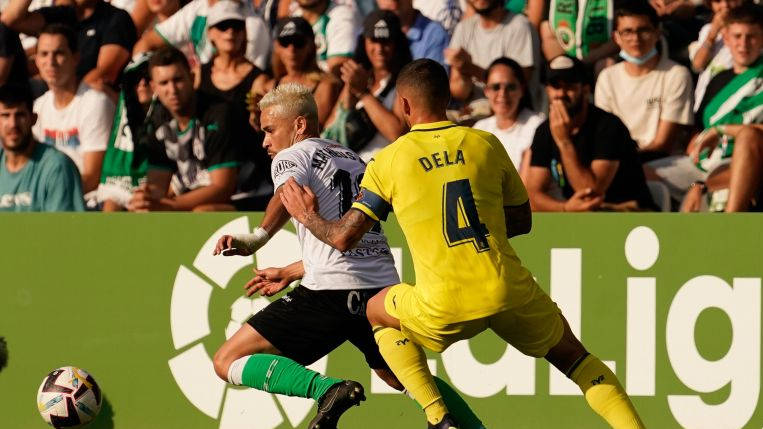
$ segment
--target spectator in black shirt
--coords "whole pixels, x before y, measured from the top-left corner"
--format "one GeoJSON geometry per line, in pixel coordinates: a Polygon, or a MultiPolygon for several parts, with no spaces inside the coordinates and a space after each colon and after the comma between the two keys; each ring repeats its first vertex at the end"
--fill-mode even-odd
{"type": "Polygon", "coordinates": [[[533,211],[650,210],[656,209],[648,189],[638,156],[636,145],[622,121],[614,115],[599,109],[589,102],[591,88],[587,80],[584,66],[578,59],[560,55],[550,62],[545,73],[546,89],[550,103],[549,118],[539,126],[533,139],[531,164],[527,186],[533,211]],[[552,181],[558,186],[561,192],[554,196],[552,181]]]}
{"type": "Polygon", "coordinates": [[[0,23],[0,86],[4,85],[9,82],[19,85],[28,86],[28,81],[27,58],[20,41],[18,33],[12,30],[8,27],[0,23]]]}
{"type": "Polygon", "coordinates": [[[149,165],[147,175],[147,184],[135,191],[127,209],[133,211],[150,211],[231,210],[230,199],[236,187],[236,180],[240,159],[238,147],[242,139],[239,133],[242,124],[233,124],[235,117],[227,104],[202,92],[195,93],[190,67],[184,55],[177,48],[168,47],[158,50],[149,61],[149,73],[152,89],[162,104],[150,115],[146,134],[149,165]]]}
{"type": "Polygon", "coordinates": [[[76,30],[78,37],[78,50],[80,54],[80,61],[77,67],[77,78],[83,80],[93,88],[105,91],[116,99],[116,93],[111,89],[130,57],[133,46],[137,38],[136,30],[132,20],[127,12],[101,0],[75,0],[74,6],[61,6],[45,7],[32,12],[27,11],[32,0],[11,0],[0,18],[3,23],[16,31],[35,36],[49,23],[62,23],[70,26],[76,30]]]}
{"type": "Polygon", "coordinates": [[[270,158],[262,146],[263,135],[257,132],[249,123],[249,112],[246,104],[247,94],[252,90],[255,79],[263,72],[245,57],[247,38],[244,4],[233,1],[224,0],[216,2],[210,9],[207,18],[207,28],[208,38],[215,47],[216,52],[211,61],[201,66],[200,91],[221,98],[228,102],[235,117],[234,121],[241,132],[242,163],[238,173],[237,188],[232,200],[237,210],[252,211],[264,210],[272,195],[273,190],[270,174],[270,158]]]}

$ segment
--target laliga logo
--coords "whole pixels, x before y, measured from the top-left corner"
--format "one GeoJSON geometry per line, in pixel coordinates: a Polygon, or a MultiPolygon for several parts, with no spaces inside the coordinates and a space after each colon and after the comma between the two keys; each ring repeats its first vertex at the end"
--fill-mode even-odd
{"type": "MultiPolygon", "coordinates": [[[[208,310],[212,294],[226,287],[236,272],[254,263],[253,257],[214,257],[212,252],[218,238],[225,234],[243,234],[251,231],[247,217],[243,216],[228,223],[212,234],[200,249],[193,263],[193,268],[204,275],[206,280],[184,265],[179,267],[174,283],[171,300],[170,319],[173,344],[178,354],[168,361],[171,372],[181,391],[192,404],[209,417],[220,420],[219,429],[271,429],[281,426],[286,419],[294,429],[306,418],[313,405],[312,401],[299,398],[276,395],[254,389],[229,385],[215,374],[212,360],[202,343],[211,333],[208,310]]],[[[301,251],[296,234],[282,229],[256,255],[258,267],[281,266],[294,262],[300,257],[301,251]]],[[[251,315],[268,305],[270,301],[263,297],[252,299],[240,296],[231,306],[231,319],[225,331],[226,338],[230,338],[251,315]]],[[[323,374],[328,364],[326,356],[308,367],[323,374]]]]}

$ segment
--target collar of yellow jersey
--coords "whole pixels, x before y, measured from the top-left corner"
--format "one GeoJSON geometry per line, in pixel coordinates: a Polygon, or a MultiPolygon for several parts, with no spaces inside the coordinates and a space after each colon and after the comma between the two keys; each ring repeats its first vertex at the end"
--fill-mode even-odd
{"type": "Polygon", "coordinates": [[[438,122],[417,124],[412,127],[410,131],[429,131],[442,129],[451,127],[457,125],[451,121],[440,121],[438,122]]]}

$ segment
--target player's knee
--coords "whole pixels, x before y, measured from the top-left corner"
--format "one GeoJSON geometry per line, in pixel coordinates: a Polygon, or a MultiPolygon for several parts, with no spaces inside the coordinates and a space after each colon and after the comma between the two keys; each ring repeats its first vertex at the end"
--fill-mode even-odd
{"type": "Polygon", "coordinates": [[[371,326],[378,326],[383,325],[383,314],[384,306],[383,297],[380,297],[381,294],[377,294],[370,299],[367,304],[366,316],[371,326]]]}
{"type": "Polygon", "coordinates": [[[215,354],[213,358],[213,366],[216,374],[223,380],[227,382],[228,380],[228,371],[232,361],[226,352],[221,348],[215,354]]]}

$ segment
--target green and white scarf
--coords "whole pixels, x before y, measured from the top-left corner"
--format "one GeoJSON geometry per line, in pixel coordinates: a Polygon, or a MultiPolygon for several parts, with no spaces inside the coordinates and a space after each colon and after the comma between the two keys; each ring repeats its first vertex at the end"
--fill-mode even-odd
{"type": "MultiPolygon", "coordinates": [[[[763,55],[744,72],[736,76],[715,95],[704,109],[702,118],[704,128],[708,129],[722,124],[750,124],[763,122],[763,55]]],[[[698,168],[704,171],[710,171],[732,156],[734,144],[733,139],[724,136],[722,143],[711,152],[703,151],[699,157],[698,168]]]]}
{"type": "Polygon", "coordinates": [[[706,107],[703,113],[703,126],[707,128],[723,124],[747,124],[763,122],[763,55],[745,71],[735,77],[715,95],[706,107]]]}
{"type": "Polygon", "coordinates": [[[605,43],[609,40],[612,31],[613,13],[613,0],[551,0],[549,10],[549,22],[560,44],[567,55],[581,59],[588,55],[591,48],[605,43]]]}

